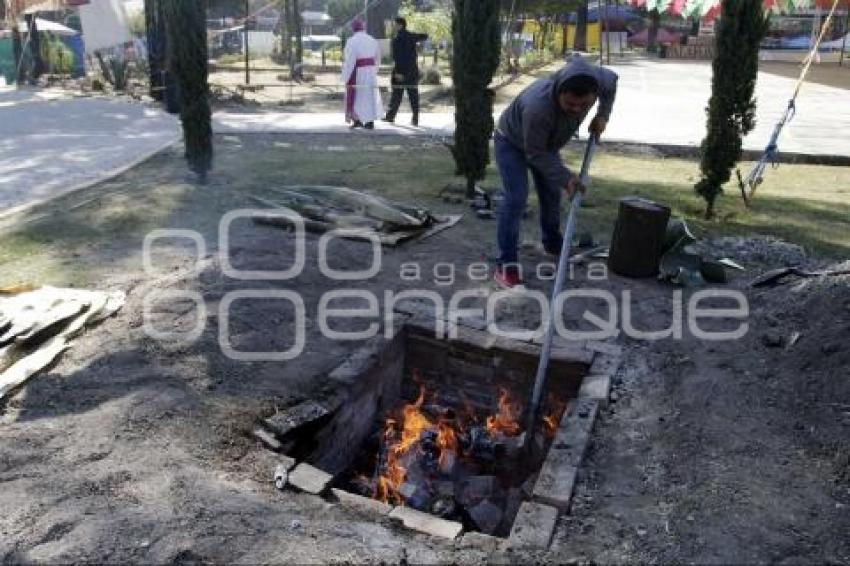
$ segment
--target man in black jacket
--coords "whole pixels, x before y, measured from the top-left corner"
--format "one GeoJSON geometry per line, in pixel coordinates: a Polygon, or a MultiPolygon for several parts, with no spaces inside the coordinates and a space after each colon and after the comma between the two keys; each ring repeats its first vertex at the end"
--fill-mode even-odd
{"type": "Polygon", "coordinates": [[[393,123],[402,100],[404,90],[406,89],[413,113],[412,126],[418,126],[419,110],[419,94],[418,90],[419,74],[417,62],[417,44],[428,39],[428,34],[410,33],[407,29],[407,22],[403,17],[397,17],[395,23],[397,32],[391,43],[391,47],[394,64],[391,81],[392,87],[392,93],[389,108],[384,120],[393,123]]]}

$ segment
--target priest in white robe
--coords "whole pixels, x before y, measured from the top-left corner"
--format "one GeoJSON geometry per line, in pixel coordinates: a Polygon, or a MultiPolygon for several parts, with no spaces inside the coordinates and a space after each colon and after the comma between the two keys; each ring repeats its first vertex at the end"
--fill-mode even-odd
{"type": "Polygon", "coordinates": [[[346,122],[351,124],[351,128],[362,127],[373,129],[375,120],[383,114],[382,104],[377,82],[378,70],[381,60],[380,45],[376,40],[364,31],[364,22],[358,18],[352,22],[352,28],[355,33],[347,42],[345,48],[342,75],[342,82],[346,84],[345,113],[346,122]]]}

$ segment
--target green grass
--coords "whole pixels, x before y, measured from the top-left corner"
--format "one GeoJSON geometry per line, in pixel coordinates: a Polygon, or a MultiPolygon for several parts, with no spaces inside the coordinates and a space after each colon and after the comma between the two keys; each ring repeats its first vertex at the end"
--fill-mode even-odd
{"type": "MultiPolygon", "coordinates": [[[[172,149],[116,178],[37,207],[0,230],[0,285],[29,281],[53,284],[96,285],[100,278],[118,270],[139,272],[142,239],[153,228],[185,228],[199,230],[211,242],[215,242],[218,221],[223,213],[234,208],[254,206],[251,195],[275,198],[270,188],[290,184],[326,184],[347,186],[401,201],[417,203],[437,211],[466,211],[463,205],[447,205],[437,196],[446,185],[461,185],[447,149],[438,143],[388,137],[268,136],[217,137],[215,168],[210,186],[196,187],[185,182],[185,165],[179,149],[172,149]]],[[[745,207],[734,185],[719,199],[717,220],[703,220],[703,203],[692,190],[699,170],[696,161],[600,152],[591,168],[592,186],[580,219],[580,229],[592,231],[598,241],[608,241],[616,217],[618,199],[635,194],[670,205],[674,215],[686,219],[698,236],[771,234],[804,246],[810,253],[831,258],[850,258],[850,168],[788,164],[768,171],[751,210],[745,207]]],[[[466,238],[482,238],[482,244],[491,244],[493,223],[466,224],[466,238]]],[[[492,163],[483,186],[496,189],[501,183],[492,163]]],[[[578,168],[581,146],[574,146],[565,155],[569,165],[578,168]]],[[[525,222],[533,230],[534,221],[525,222]]]]}
{"type": "MultiPolygon", "coordinates": [[[[607,155],[602,153],[593,165],[592,172],[593,181],[592,198],[597,204],[583,217],[600,228],[611,225],[616,214],[616,200],[627,195],[638,195],[668,204],[675,215],[684,218],[701,236],[769,234],[802,245],[813,254],[837,258],[850,257],[850,200],[847,195],[850,184],[850,168],[803,165],[783,165],[775,170],[768,170],[750,209],[745,206],[736,183],[728,184],[718,201],[717,219],[708,221],[703,218],[704,202],[693,193],[693,185],[698,177],[698,164],[689,160],[607,155]]],[[[748,171],[751,163],[741,165],[742,172],[748,171]]]]}

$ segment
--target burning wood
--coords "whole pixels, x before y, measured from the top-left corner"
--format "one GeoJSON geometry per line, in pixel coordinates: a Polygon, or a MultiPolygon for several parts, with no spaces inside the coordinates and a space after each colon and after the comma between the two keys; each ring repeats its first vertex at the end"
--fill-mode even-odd
{"type": "MultiPolygon", "coordinates": [[[[522,408],[504,387],[498,391],[496,406],[490,412],[477,410],[468,402],[457,411],[439,403],[439,395],[428,395],[421,384],[416,400],[401,407],[387,418],[377,441],[378,446],[371,479],[362,475],[352,480],[352,488],[386,503],[411,507],[444,518],[462,521],[472,528],[492,534],[511,521],[518,505],[515,500],[522,484],[531,473],[530,464],[520,452],[526,434],[521,424],[522,408]]],[[[544,420],[544,429],[533,437],[552,438],[566,404],[549,401],[551,411],[544,420]]]]}

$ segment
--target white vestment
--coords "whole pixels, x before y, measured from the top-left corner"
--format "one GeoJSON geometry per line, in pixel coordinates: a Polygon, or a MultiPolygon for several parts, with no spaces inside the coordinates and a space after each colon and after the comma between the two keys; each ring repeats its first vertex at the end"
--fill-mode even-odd
{"type": "Polygon", "coordinates": [[[356,33],[347,41],[344,52],[344,58],[342,74],[342,83],[348,85],[353,81],[353,88],[346,87],[346,121],[358,120],[364,123],[372,122],[380,117],[383,112],[381,98],[377,83],[378,69],[381,59],[380,45],[377,41],[365,32],[361,31],[356,33]],[[348,99],[353,96],[353,101],[348,99]]]}

